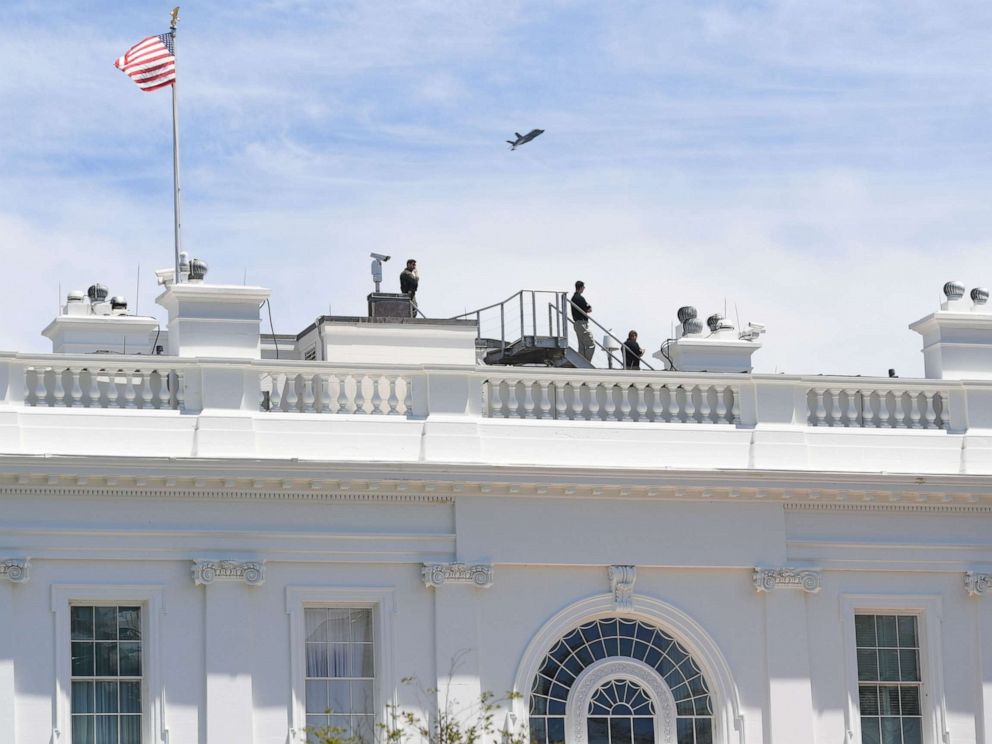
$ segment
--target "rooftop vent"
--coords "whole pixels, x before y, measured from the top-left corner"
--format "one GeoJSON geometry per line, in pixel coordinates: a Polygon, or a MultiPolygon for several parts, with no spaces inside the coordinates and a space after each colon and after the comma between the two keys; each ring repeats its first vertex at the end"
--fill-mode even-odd
{"type": "Polygon", "coordinates": [[[88,288],[87,293],[91,304],[101,303],[106,301],[109,294],[109,291],[107,287],[99,283],[95,283],[88,288]]]}
{"type": "Polygon", "coordinates": [[[189,261],[189,269],[188,278],[192,281],[202,281],[204,278],[208,270],[208,265],[205,261],[195,258],[189,261]]]}
{"type": "Polygon", "coordinates": [[[84,301],[86,294],[81,290],[72,290],[67,293],[67,303],[80,303],[84,301]]]}
{"type": "Polygon", "coordinates": [[[976,287],[971,290],[970,297],[975,305],[985,305],[989,299],[989,289],[981,287],[976,287]]]}
{"type": "Polygon", "coordinates": [[[111,312],[115,315],[126,315],[128,303],[124,296],[115,296],[110,299],[111,312]]]}
{"type": "Polygon", "coordinates": [[[948,301],[960,300],[964,295],[966,290],[965,286],[962,282],[956,281],[947,281],[943,287],[943,291],[948,301]]]}

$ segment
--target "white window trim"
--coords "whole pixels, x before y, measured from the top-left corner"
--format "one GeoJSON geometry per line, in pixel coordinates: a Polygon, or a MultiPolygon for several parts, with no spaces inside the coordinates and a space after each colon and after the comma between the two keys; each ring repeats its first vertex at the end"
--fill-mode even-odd
{"type": "Polygon", "coordinates": [[[70,606],[91,604],[95,605],[124,604],[132,603],[143,607],[142,636],[142,675],[143,689],[142,738],[148,742],[168,742],[168,731],[165,720],[165,694],[161,680],[161,616],[165,613],[164,590],[163,585],[137,584],[53,584],[51,588],[51,610],[55,617],[54,627],[55,679],[53,741],[59,744],[71,744],[71,671],[70,606]]]}
{"type": "Polygon", "coordinates": [[[373,610],[373,632],[375,668],[374,698],[377,724],[386,722],[386,706],[397,704],[393,670],[393,641],[395,608],[393,587],[344,587],[288,586],[286,590],[286,612],[289,616],[291,692],[289,741],[296,741],[303,736],[306,725],[305,694],[305,639],[306,635],[304,610],[309,607],[332,607],[369,608],[373,610]]]}
{"type": "Polygon", "coordinates": [[[920,646],[920,658],[922,690],[922,731],[924,744],[938,744],[949,741],[942,669],[943,668],[941,647],[942,599],[939,595],[841,594],[840,609],[844,640],[848,703],[846,712],[848,737],[855,744],[861,744],[861,734],[855,627],[855,614],[893,614],[912,615],[918,618],[918,639],[920,646]]]}

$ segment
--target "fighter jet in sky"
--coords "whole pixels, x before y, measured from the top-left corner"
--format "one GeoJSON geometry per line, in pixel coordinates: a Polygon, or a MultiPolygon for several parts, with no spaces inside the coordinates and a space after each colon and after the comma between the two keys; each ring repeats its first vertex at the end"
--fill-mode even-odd
{"type": "Polygon", "coordinates": [[[507,140],[506,142],[511,145],[511,150],[515,150],[519,146],[528,143],[543,133],[545,131],[541,129],[534,129],[525,135],[521,135],[519,132],[515,132],[516,137],[516,141],[507,140]]]}

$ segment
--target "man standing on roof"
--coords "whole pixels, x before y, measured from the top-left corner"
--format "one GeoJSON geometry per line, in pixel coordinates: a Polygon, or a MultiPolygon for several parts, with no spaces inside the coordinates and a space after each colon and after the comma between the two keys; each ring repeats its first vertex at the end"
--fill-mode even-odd
{"type": "Polygon", "coordinates": [[[644,352],[637,341],[638,335],[637,331],[631,330],[622,346],[624,363],[624,368],[630,370],[640,370],[640,362],[644,352]]]}
{"type": "Polygon", "coordinates": [[[595,344],[588,326],[589,320],[588,315],[592,310],[591,306],[582,295],[585,288],[584,281],[575,281],[575,291],[571,299],[571,308],[573,324],[576,332],[580,354],[587,360],[591,362],[595,349],[595,344]]]}
{"type": "Polygon", "coordinates": [[[419,285],[419,276],[415,259],[408,259],[406,263],[406,268],[400,273],[400,286],[401,292],[409,297],[414,307],[414,315],[416,315],[416,295],[419,285]]]}

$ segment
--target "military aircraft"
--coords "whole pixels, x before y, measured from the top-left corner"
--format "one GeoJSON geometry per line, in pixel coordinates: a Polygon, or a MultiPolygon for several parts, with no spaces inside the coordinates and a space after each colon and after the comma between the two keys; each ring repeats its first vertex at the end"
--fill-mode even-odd
{"type": "Polygon", "coordinates": [[[528,143],[543,133],[545,131],[541,129],[534,129],[522,136],[519,132],[515,132],[516,139],[515,141],[507,140],[506,142],[511,145],[511,150],[515,150],[519,146],[528,143]]]}

